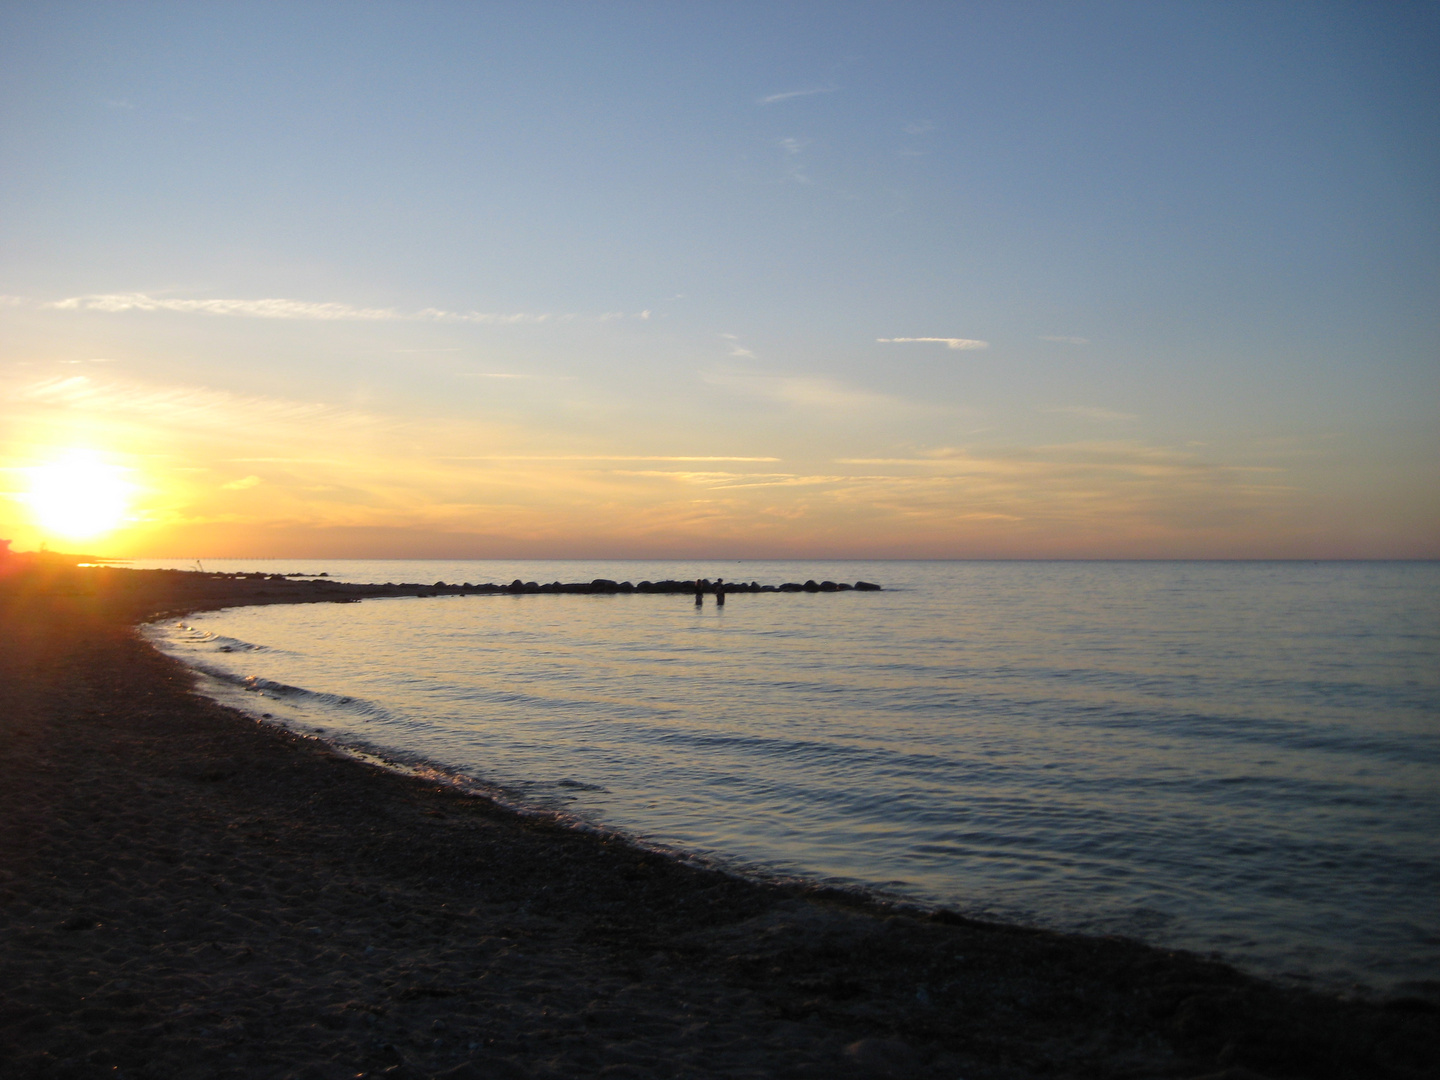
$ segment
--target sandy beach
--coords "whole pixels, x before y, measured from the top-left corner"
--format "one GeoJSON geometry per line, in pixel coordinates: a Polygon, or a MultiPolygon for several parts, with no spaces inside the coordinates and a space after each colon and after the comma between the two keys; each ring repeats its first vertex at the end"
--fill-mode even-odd
{"type": "Polygon", "coordinates": [[[0,582],[0,1075],[15,1077],[398,1077],[995,1077],[1432,1077],[1440,1073],[1440,1007],[1431,996],[1355,1001],[1269,984],[1216,961],[1117,939],[1067,935],[888,906],[837,891],[770,886],[682,864],[613,839],[512,812],[447,784],[386,771],[217,705],[194,693],[188,672],[138,639],[133,625],[155,615],[253,603],[346,602],[387,594],[383,587],[70,566],[58,560],[25,564],[0,582]]]}

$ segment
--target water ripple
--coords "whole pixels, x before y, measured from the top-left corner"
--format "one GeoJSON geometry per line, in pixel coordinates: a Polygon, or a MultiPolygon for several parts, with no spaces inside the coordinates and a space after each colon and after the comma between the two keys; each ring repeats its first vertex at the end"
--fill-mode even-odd
{"type": "MultiPolygon", "coordinates": [[[[1440,671],[1440,567],[1435,564],[883,563],[809,567],[781,564],[720,567],[727,578],[883,580],[885,593],[737,596],[724,610],[660,596],[544,596],[234,609],[158,630],[166,646],[212,675],[214,693],[297,726],[437,763],[606,826],[752,869],[882,887],[919,900],[1076,929],[1133,934],[1167,945],[1213,950],[1270,974],[1296,970],[1333,982],[1440,979],[1440,671]]],[[[332,577],[361,581],[653,579],[718,575],[711,564],[327,564],[332,577]]]]}

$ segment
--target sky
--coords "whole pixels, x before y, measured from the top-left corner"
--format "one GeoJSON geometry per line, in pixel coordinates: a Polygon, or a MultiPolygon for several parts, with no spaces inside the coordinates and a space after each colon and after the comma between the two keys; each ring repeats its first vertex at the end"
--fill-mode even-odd
{"type": "Polygon", "coordinates": [[[0,3],[0,532],[16,545],[131,557],[1440,558],[1440,5],[1428,3],[142,3],[0,3]]]}

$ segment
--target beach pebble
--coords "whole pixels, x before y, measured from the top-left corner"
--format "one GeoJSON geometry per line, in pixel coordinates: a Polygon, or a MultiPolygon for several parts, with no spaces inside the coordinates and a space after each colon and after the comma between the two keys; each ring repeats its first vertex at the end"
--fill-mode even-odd
{"type": "Polygon", "coordinates": [[[286,1075],[286,1080],[352,1080],[357,1071],[338,1062],[328,1061],[308,1064],[286,1075]]]}
{"type": "Polygon", "coordinates": [[[918,1065],[917,1055],[909,1045],[899,1040],[876,1038],[866,1038],[850,1044],[844,1048],[843,1055],[845,1059],[875,1076],[888,1077],[899,1077],[912,1074],[918,1065]]]}
{"type": "Polygon", "coordinates": [[[434,1080],[524,1080],[531,1075],[528,1071],[509,1061],[495,1056],[486,1055],[434,1074],[434,1080]]]}

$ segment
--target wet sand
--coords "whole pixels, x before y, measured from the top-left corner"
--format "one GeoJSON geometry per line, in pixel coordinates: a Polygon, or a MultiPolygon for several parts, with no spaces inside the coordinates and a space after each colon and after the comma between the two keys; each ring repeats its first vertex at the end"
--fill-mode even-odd
{"type": "Polygon", "coordinates": [[[70,567],[50,562],[0,579],[0,1076],[15,1077],[455,1077],[1232,1077],[1433,1077],[1440,1074],[1440,1013],[1430,988],[1386,1001],[1347,1000],[1268,984],[1210,960],[1111,938],[1073,936],[893,908],[834,891],[767,886],[684,865],[607,838],[508,812],[483,798],[358,762],[198,697],[186,670],[141,642],[131,627],[143,617],[237,604],[358,600],[383,588],[70,567]]]}

